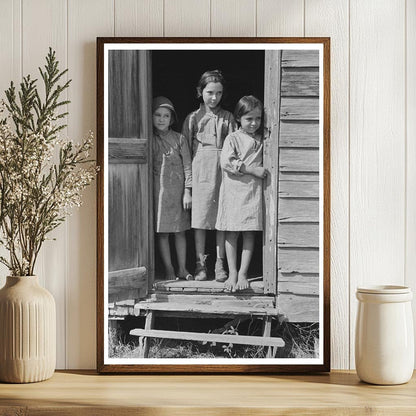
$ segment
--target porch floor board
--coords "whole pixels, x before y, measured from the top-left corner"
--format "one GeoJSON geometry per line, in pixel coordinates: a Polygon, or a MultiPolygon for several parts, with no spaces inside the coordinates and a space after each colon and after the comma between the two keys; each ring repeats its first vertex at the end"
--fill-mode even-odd
{"type": "MultiPolygon", "coordinates": [[[[216,282],[215,280],[199,281],[173,280],[156,280],[153,286],[155,291],[178,292],[187,292],[218,293],[231,293],[226,290],[224,283],[216,282]]],[[[250,287],[247,289],[237,292],[239,294],[264,294],[264,284],[262,278],[249,279],[250,287]]]]}

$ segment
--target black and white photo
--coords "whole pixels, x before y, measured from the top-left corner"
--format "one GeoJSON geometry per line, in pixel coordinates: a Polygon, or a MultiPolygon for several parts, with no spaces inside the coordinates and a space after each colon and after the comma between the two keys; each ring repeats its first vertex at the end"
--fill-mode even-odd
{"type": "Polygon", "coordinates": [[[273,39],[98,38],[97,57],[98,68],[97,115],[99,177],[98,196],[98,345],[99,371],[154,372],[227,372],[308,371],[329,369],[329,38],[273,39]]]}

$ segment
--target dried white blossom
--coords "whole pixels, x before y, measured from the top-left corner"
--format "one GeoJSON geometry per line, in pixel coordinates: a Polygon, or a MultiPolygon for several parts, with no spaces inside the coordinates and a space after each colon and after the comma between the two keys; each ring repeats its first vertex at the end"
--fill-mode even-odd
{"type": "Polygon", "coordinates": [[[0,256],[0,262],[6,265],[13,275],[31,275],[42,243],[48,238],[48,234],[62,223],[73,207],[80,207],[83,190],[94,180],[97,170],[94,161],[90,159],[90,151],[93,145],[93,135],[91,131],[80,143],[75,143],[68,139],[64,139],[59,136],[59,121],[63,116],[57,112],[65,102],[57,102],[59,95],[68,85],[55,87],[55,83],[65,72],[58,72],[54,53],[50,49],[42,78],[52,94],[42,108],[40,99],[30,101],[32,94],[38,98],[36,86],[30,77],[26,77],[21,85],[20,102],[24,99],[30,100],[29,110],[25,112],[19,107],[13,85],[6,92],[9,103],[0,102],[0,243],[9,251],[10,260],[0,256]]]}

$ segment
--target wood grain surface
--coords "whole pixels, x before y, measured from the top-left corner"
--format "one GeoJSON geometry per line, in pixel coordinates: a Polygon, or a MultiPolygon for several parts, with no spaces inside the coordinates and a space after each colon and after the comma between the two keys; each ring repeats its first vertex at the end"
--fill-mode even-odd
{"type": "Polygon", "coordinates": [[[56,372],[51,379],[41,383],[18,385],[0,384],[0,415],[75,415],[79,416],[96,414],[105,415],[177,416],[198,415],[213,415],[242,416],[254,414],[258,416],[299,415],[351,416],[369,414],[384,416],[413,416],[416,412],[415,377],[407,384],[396,386],[378,386],[361,383],[355,373],[341,372],[317,375],[207,376],[147,375],[135,376],[100,376],[92,372],[70,372],[56,372]]]}
{"type": "MultiPolygon", "coordinates": [[[[403,285],[405,276],[405,252],[406,234],[415,232],[406,229],[405,218],[406,183],[405,172],[405,112],[403,107],[406,95],[406,88],[403,76],[405,72],[405,49],[396,47],[404,38],[405,11],[404,1],[380,3],[376,0],[364,2],[353,0],[350,5],[351,20],[358,23],[352,27],[350,38],[352,55],[350,64],[351,72],[350,99],[350,202],[350,350],[350,366],[354,365],[354,341],[357,304],[355,293],[357,287],[385,283],[403,285]],[[376,60],[372,58],[377,46],[382,44],[383,52],[376,60]],[[389,28],[388,33],[378,22],[388,16],[389,28]],[[372,97],[374,105],[377,105],[377,111],[367,104],[368,97],[372,97]]],[[[409,189],[409,196],[415,191],[409,189]]]]}
{"type": "Polygon", "coordinates": [[[350,181],[349,116],[349,81],[351,73],[349,66],[350,56],[354,51],[350,52],[349,41],[350,27],[356,25],[354,21],[350,22],[349,9],[349,3],[342,0],[315,0],[305,3],[305,36],[330,36],[332,44],[331,51],[331,132],[332,136],[331,144],[331,254],[331,361],[334,368],[349,368],[349,362],[350,334],[348,330],[350,326],[350,303],[349,270],[350,262],[349,231],[350,227],[349,208],[350,197],[349,186],[350,181]]]}
{"type": "MultiPolygon", "coordinates": [[[[31,74],[31,79],[40,78],[38,67],[44,66],[49,47],[55,49],[57,59],[60,63],[59,70],[67,68],[67,12],[65,0],[42,0],[35,2],[28,0],[21,0],[22,25],[21,30],[22,52],[22,75],[31,74]],[[47,21],[49,24],[40,24],[41,21],[47,21]]],[[[68,239],[69,234],[68,223],[65,223],[48,235],[49,240],[56,239],[53,244],[43,244],[40,252],[35,270],[35,274],[39,276],[39,282],[51,292],[56,301],[57,321],[57,365],[65,368],[67,351],[66,341],[67,337],[66,331],[67,309],[66,285],[69,280],[69,271],[67,266],[70,250],[68,239]]],[[[60,132],[61,138],[66,138],[69,130],[66,128],[60,132]]],[[[43,94],[44,89],[41,82],[38,82],[40,94],[43,94]]],[[[68,90],[62,94],[61,99],[67,99],[68,90]]],[[[69,75],[65,74],[61,81],[69,79],[69,75]]],[[[62,106],[62,110],[67,112],[67,106],[62,106]]],[[[58,156],[54,155],[54,160],[58,161],[58,156]]]]}

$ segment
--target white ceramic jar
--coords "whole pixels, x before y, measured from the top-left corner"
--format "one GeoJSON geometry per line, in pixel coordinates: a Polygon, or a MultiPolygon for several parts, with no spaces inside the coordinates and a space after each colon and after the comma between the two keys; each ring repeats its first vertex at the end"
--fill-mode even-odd
{"type": "Polygon", "coordinates": [[[361,380],[368,383],[385,385],[400,384],[408,382],[412,376],[414,365],[414,335],[411,302],[413,295],[410,288],[403,286],[374,286],[366,288],[358,288],[356,295],[359,302],[356,327],[355,352],[355,361],[357,374],[361,380]]]}

